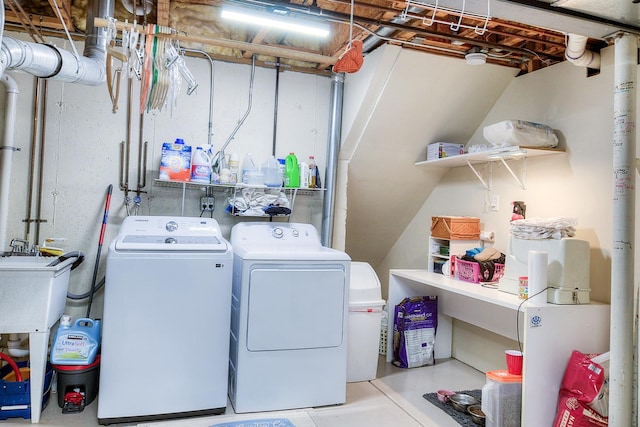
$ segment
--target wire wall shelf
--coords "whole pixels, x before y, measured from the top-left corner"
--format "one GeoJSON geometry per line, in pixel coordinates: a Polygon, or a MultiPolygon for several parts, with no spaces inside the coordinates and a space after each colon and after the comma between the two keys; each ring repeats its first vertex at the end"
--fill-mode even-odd
{"type": "Polygon", "coordinates": [[[460,9],[445,7],[439,4],[439,0],[435,0],[435,4],[428,2],[417,0],[407,0],[405,9],[400,15],[402,19],[417,19],[422,20],[422,24],[426,26],[431,26],[435,23],[448,25],[452,31],[457,31],[461,28],[473,29],[479,35],[483,35],[486,31],[488,23],[491,18],[490,9],[490,0],[487,0],[487,9],[486,14],[482,14],[466,11],[466,0],[461,0],[462,4],[460,9]],[[457,21],[446,21],[437,18],[438,12],[445,12],[451,15],[458,15],[457,21]],[[468,18],[482,21],[483,25],[470,25],[462,23],[464,18],[468,18]],[[414,15],[421,9],[428,9],[432,11],[430,15],[414,15]]]}

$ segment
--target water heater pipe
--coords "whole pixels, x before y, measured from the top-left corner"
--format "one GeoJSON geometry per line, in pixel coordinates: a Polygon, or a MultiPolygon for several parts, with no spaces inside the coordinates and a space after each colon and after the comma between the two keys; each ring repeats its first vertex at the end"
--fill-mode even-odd
{"type": "Polygon", "coordinates": [[[0,79],[0,82],[4,85],[6,92],[4,112],[4,129],[2,141],[0,143],[0,255],[7,247],[8,219],[9,215],[9,198],[11,171],[13,152],[17,150],[14,146],[14,134],[16,115],[16,105],[19,92],[16,82],[10,75],[4,73],[0,79]]]}
{"type": "Polygon", "coordinates": [[[634,282],[635,200],[636,170],[635,166],[636,152],[635,140],[636,136],[636,108],[638,43],[637,36],[626,33],[617,36],[615,40],[614,94],[613,166],[614,181],[613,196],[613,238],[611,266],[611,308],[610,343],[609,412],[609,426],[631,426],[634,379],[633,351],[634,305],[634,282]]]}
{"type": "Polygon", "coordinates": [[[587,50],[586,46],[588,38],[585,36],[569,33],[567,36],[567,44],[565,52],[565,58],[570,62],[577,66],[585,67],[593,69],[600,69],[601,58],[599,53],[587,50]]]}
{"type": "Polygon", "coordinates": [[[327,164],[325,176],[325,188],[323,204],[321,236],[321,242],[323,246],[332,247],[333,231],[333,225],[335,206],[335,193],[339,153],[341,140],[342,120],[342,113],[344,89],[344,73],[333,73],[332,81],[331,107],[329,129],[329,140],[327,146],[327,164]]]}

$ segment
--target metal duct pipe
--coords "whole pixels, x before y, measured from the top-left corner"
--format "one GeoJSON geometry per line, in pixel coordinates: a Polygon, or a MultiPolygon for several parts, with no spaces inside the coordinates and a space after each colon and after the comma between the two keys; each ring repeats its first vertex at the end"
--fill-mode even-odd
{"type": "Polygon", "coordinates": [[[96,86],[104,83],[106,79],[105,61],[106,55],[106,28],[98,28],[94,26],[94,18],[112,16],[114,8],[113,0],[91,1],[87,16],[87,33],[83,57],[77,57],[72,53],[47,44],[41,44],[21,41],[6,37],[2,38],[2,47],[0,51],[0,64],[2,64],[2,70],[19,70],[41,78],[53,79],[71,83],[77,83],[96,86]]]}
{"type": "Polygon", "coordinates": [[[327,164],[325,176],[325,188],[323,204],[321,236],[321,242],[323,246],[331,247],[333,235],[333,224],[335,205],[335,194],[338,160],[341,141],[342,115],[344,88],[344,73],[332,74],[331,111],[329,129],[329,139],[327,149],[327,164]]]}
{"type": "Polygon", "coordinates": [[[615,38],[614,112],[613,153],[614,193],[613,202],[613,242],[611,266],[611,307],[610,352],[609,405],[609,426],[632,426],[632,412],[634,373],[633,359],[634,295],[634,245],[635,239],[636,131],[637,53],[638,45],[637,36],[625,33],[615,38]]]}
{"type": "Polygon", "coordinates": [[[593,69],[600,69],[600,55],[599,53],[586,50],[586,46],[588,38],[585,36],[569,33],[571,34],[567,34],[567,40],[565,54],[567,60],[577,66],[585,67],[593,69]]]}
{"type": "Polygon", "coordinates": [[[16,114],[16,105],[19,92],[16,82],[11,76],[4,73],[0,79],[0,82],[5,86],[6,94],[4,112],[4,132],[2,141],[0,145],[0,255],[4,252],[7,245],[8,222],[9,212],[9,197],[11,170],[13,153],[16,149],[13,145],[16,114]]]}
{"type": "MultiPolygon", "coordinates": [[[[379,36],[384,38],[389,36],[397,30],[389,27],[382,27],[375,31],[375,36],[371,36],[367,37],[363,42],[363,52],[369,52],[375,48],[382,40],[376,36],[379,36]]],[[[402,24],[407,20],[403,19],[399,15],[395,17],[389,21],[396,24],[402,24]]],[[[413,6],[408,9],[408,12],[413,13],[418,13],[422,11],[422,8],[413,6]]]]}

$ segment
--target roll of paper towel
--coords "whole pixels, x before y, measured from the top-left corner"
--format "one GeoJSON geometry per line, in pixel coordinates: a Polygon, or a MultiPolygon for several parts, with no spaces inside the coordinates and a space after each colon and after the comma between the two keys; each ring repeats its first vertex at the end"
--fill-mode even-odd
{"type": "Polygon", "coordinates": [[[532,250],[528,252],[528,291],[529,301],[530,301],[536,304],[545,304],[547,301],[547,292],[545,290],[548,285],[548,277],[547,273],[548,259],[548,253],[543,251],[536,251],[532,250]]]}

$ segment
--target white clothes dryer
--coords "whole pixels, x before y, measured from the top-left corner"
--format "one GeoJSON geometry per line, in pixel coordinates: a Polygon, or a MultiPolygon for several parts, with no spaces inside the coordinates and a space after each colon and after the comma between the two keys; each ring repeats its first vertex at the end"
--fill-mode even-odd
{"type": "Polygon", "coordinates": [[[109,247],[106,270],[98,408],[98,420],[100,424],[125,423],[160,419],[219,414],[226,410],[227,394],[232,264],[233,255],[229,242],[222,237],[218,222],[209,218],[129,216],[123,221],[118,234],[109,247]]]}
{"type": "Polygon", "coordinates": [[[350,266],[351,262],[347,254],[321,245],[317,230],[312,225],[293,223],[239,223],[232,228],[230,240],[234,251],[234,265],[232,299],[231,344],[229,363],[229,398],[237,413],[313,407],[344,403],[346,398],[347,338],[350,266]]]}

